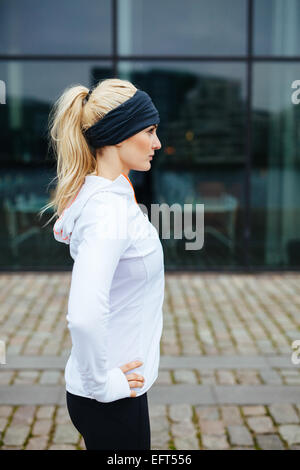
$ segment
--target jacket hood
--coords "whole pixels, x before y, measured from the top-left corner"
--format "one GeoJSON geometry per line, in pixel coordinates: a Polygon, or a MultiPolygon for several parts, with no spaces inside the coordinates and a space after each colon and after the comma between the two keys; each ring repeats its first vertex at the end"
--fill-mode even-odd
{"type": "Polygon", "coordinates": [[[83,184],[71,203],[64,210],[60,216],[56,221],[53,228],[54,238],[58,241],[64,243],[69,244],[70,240],[76,221],[79,217],[84,206],[90,197],[99,192],[103,191],[116,193],[130,198],[134,198],[135,202],[137,203],[133,186],[128,176],[122,173],[114,180],[110,180],[106,178],[95,175],[86,175],[85,180],[83,184]]]}

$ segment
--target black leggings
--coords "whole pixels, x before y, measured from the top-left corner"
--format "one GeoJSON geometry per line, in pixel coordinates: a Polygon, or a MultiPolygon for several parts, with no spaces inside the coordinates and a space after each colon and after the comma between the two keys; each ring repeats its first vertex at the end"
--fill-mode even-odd
{"type": "Polygon", "coordinates": [[[137,397],[128,397],[111,402],[103,403],[93,399],[72,394],[66,390],[66,401],[69,414],[72,422],[75,427],[82,436],[87,450],[151,450],[150,425],[148,407],[147,392],[137,397]]]}

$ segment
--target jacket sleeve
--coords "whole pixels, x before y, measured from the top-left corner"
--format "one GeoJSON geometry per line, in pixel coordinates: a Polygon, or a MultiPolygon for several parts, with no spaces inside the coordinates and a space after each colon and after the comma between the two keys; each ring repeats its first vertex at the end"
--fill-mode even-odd
{"type": "Polygon", "coordinates": [[[110,402],[130,396],[131,390],[126,376],[118,366],[108,370],[107,344],[108,326],[110,310],[109,298],[112,279],[120,258],[131,242],[123,232],[128,220],[124,211],[126,202],[122,201],[121,196],[111,195],[109,203],[104,203],[98,200],[92,202],[89,218],[84,227],[73,266],[70,290],[69,294],[67,319],[72,341],[72,353],[75,357],[84,389],[92,397],[101,402],[110,402]]]}

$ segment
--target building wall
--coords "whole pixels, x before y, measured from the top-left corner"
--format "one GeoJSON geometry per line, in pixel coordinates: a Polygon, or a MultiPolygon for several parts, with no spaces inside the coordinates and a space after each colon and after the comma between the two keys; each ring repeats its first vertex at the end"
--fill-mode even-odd
{"type": "Polygon", "coordinates": [[[164,238],[159,227],[165,255],[165,269],[203,270],[300,269],[300,205],[299,106],[292,98],[294,82],[300,78],[300,47],[299,34],[300,0],[150,0],[43,0],[5,0],[0,3],[0,79],[5,85],[5,101],[0,99],[0,215],[1,270],[37,270],[70,269],[72,262],[66,245],[59,244],[53,239],[52,224],[42,227],[51,216],[50,211],[39,221],[36,213],[48,200],[52,187],[48,185],[55,176],[55,162],[47,147],[47,122],[50,109],[57,98],[71,84],[95,85],[100,79],[114,77],[130,80],[139,88],[149,93],[160,113],[161,121],[157,133],[163,147],[157,151],[150,172],[130,172],[138,202],[151,209],[151,204],[177,204],[177,210],[189,203],[194,210],[194,224],[196,204],[204,204],[204,243],[201,249],[186,250],[187,238],[175,239],[172,235],[172,224],[169,238],[164,238]]]}

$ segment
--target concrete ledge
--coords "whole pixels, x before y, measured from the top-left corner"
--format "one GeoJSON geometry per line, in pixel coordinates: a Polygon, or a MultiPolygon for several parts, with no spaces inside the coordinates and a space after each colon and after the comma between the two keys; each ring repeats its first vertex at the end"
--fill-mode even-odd
{"type": "MultiPolygon", "coordinates": [[[[254,369],[269,368],[275,367],[278,368],[295,368],[300,366],[292,363],[291,359],[291,355],[261,356],[246,356],[241,355],[237,356],[166,356],[162,355],[160,359],[160,370],[179,369],[179,368],[188,369],[196,369],[201,370],[202,368],[223,369],[248,368],[254,369]]],[[[54,370],[64,369],[69,356],[25,356],[7,355],[6,360],[6,364],[0,365],[0,370],[31,369],[38,369],[45,370],[56,369],[54,370]]]]}
{"type": "Polygon", "coordinates": [[[4,386],[0,386],[0,405],[51,405],[60,404],[62,397],[62,393],[64,390],[64,386],[54,386],[32,385],[8,385],[4,386]]]}
{"type": "Polygon", "coordinates": [[[268,405],[274,403],[300,404],[300,386],[276,385],[226,385],[195,385],[177,384],[170,386],[163,386],[161,385],[152,387],[149,392],[149,400],[154,404],[172,404],[187,403],[191,405],[220,405],[224,404],[243,405],[268,405]]]}
{"type": "MultiPolygon", "coordinates": [[[[248,386],[244,385],[226,386],[200,385],[192,385],[178,384],[176,385],[155,385],[150,388],[148,395],[150,404],[173,404],[186,403],[192,405],[220,405],[224,404],[245,405],[268,405],[274,403],[279,403],[300,404],[300,386],[278,385],[256,385],[248,386]]],[[[66,393],[64,386],[22,385],[0,386],[0,405],[65,405],[66,401],[65,397],[66,393]]]]}

